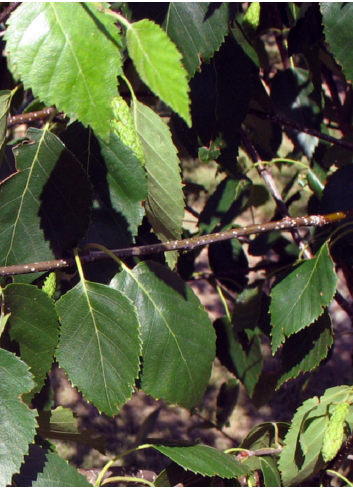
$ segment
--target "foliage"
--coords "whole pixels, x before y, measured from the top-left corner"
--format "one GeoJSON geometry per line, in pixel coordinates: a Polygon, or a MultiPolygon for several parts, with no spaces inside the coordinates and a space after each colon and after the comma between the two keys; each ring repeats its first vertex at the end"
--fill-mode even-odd
{"type": "MultiPolygon", "coordinates": [[[[0,466],[0,485],[35,486],[89,486],[87,479],[57,453],[53,439],[85,444],[104,453],[105,439],[90,430],[81,431],[71,410],[56,406],[47,388],[54,360],[86,399],[110,418],[139,390],[192,411],[202,403],[216,356],[232,378],[220,388],[215,425],[221,431],[237,403],[240,381],[257,407],[266,404],[284,383],[322,369],[335,344],[335,322],[329,310],[333,299],[353,318],[351,306],[338,290],[342,281],[353,291],[351,221],[335,222],[352,216],[352,56],[350,52],[352,3],[335,3],[235,3],[44,3],[2,4],[0,16],[5,33],[0,88],[0,303],[0,400],[2,427],[0,466]],[[226,313],[212,322],[190,284],[197,279],[207,281],[217,293],[226,313]],[[217,176],[206,189],[197,180],[197,168],[217,167],[217,176]],[[209,271],[200,275],[196,268],[200,247],[207,246],[209,271]],[[267,372],[269,344],[277,370],[271,379],[267,372]],[[186,227],[185,209],[196,218],[196,231],[186,227]],[[14,130],[19,123],[26,123],[25,135],[14,130]],[[190,192],[196,192],[196,211],[190,192]]],[[[108,462],[98,473],[96,485],[101,485],[114,462],[135,450],[154,449],[172,461],[151,486],[186,484],[190,474],[213,486],[215,476],[232,485],[290,486],[339,471],[353,441],[353,387],[337,384],[303,401],[289,425],[280,421],[256,425],[238,446],[225,452],[192,440],[149,440],[145,438],[108,462]]]]}

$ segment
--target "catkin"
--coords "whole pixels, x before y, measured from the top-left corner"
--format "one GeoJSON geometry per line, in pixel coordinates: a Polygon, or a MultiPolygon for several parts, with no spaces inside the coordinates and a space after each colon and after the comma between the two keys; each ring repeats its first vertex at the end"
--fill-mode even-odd
{"type": "Polygon", "coordinates": [[[322,450],[322,456],[324,461],[327,462],[333,459],[337,454],[343,442],[344,432],[344,424],[349,406],[349,402],[342,402],[337,405],[334,410],[331,416],[326,430],[324,436],[322,450]]]}

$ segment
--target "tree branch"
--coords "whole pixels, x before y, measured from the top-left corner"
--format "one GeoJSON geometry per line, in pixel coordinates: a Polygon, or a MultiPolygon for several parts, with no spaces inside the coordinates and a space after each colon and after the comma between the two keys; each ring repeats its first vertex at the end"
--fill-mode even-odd
{"type": "MultiPolygon", "coordinates": [[[[271,172],[265,165],[261,164],[261,160],[255,148],[247,136],[244,130],[241,127],[240,133],[242,142],[245,148],[253,162],[253,163],[257,163],[257,169],[260,175],[263,179],[273,198],[281,215],[285,218],[290,218],[290,215],[281,195],[271,172]]],[[[299,249],[303,251],[304,256],[308,259],[312,258],[312,255],[310,251],[306,246],[296,229],[292,229],[291,232],[293,238],[299,249]]]]}
{"type": "Polygon", "coordinates": [[[306,133],[319,139],[324,140],[333,144],[339,145],[353,151],[353,144],[341,139],[338,139],[328,135],[322,133],[312,128],[309,128],[297,123],[276,115],[272,115],[255,109],[249,109],[249,114],[262,119],[277,123],[281,125],[290,127],[298,131],[306,133]]]}
{"type": "MultiPolygon", "coordinates": [[[[21,114],[16,115],[9,117],[7,123],[8,127],[19,124],[32,122],[40,120],[45,119],[51,116],[54,112],[56,110],[55,107],[49,107],[43,109],[43,110],[21,114]]],[[[62,113],[55,115],[54,120],[62,120],[66,116],[62,113]]]]}
{"type": "Polygon", "coordinates": [[[22,3],[20,2],[10,2],[9,6],[7,7],[1,12],[0,17],[0,23],[5,23],[8,18],[13,11],[22,3]]]}
{"type": "MultiPolygon", "coordinates": [[[[120,249],[116,250],[111,250],[113,254],[120,258],[135,256],[140,256],[168,251],[190,250],[213,243],[255,234],[259,234],[275,230],[288,231],[301,227],[320,226],[337,222],[349,218],[353,218],[353,210],[349,210],[326,215],[315,215],[295,218],[287,217],[281,220],[262,224],[255,224],[240,228],[235,228],[227,231],[186,239],[120,249]]],[[[23,265],[13,265],[0,268],[0,276],[6,276],[51,271],[58,269],[75,266],[75,261],[73,257],[72,258],[53,260],[41,262],[36,262],[23,265]]],[[[92,251],[88,250],[80,256],[82,264],[98,261],[110,259],[103,251],[92,251]]]]}

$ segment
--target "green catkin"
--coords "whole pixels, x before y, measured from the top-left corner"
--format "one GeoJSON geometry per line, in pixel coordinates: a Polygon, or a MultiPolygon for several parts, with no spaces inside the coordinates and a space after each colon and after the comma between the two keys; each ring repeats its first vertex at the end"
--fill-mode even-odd
{"type": "Polygon", "coordinates": [[[344,424],[347,414],[349,406],[349,402],[345,401],[346,402],[339,403],[335,408],[331,416],[326,430],[324,436],[322,450],[322,456],[324,461],[327,462],[333,459],[337,454],[339,450],[342,445],[344,436],[344,424]]]}
{"type": "Polygon", "coordinates": [[[47,293],[49,297],[53,298],[54,294],[56,290],[56,274],[55,272],[51,272],[44,282],[42,289],[43,290],[47,293]]]}
{"type": "Polygon", "coordinates": [[[145,158],[143,148],[135,127],[129,106],[121,96],[118,96],[113,99],[111,104],[114,112],[114,118],[111,122],[111,126],[113,131],[125,145],[129,147],[141,162],[143,165],[145,162],[145,158]]]}

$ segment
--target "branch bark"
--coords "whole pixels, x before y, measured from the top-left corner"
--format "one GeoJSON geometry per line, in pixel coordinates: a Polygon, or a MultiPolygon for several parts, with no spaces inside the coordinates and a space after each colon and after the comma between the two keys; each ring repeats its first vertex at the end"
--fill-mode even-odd
{"type": "Polygon", "coordinates": [[[339,145],[353,151],[353,144],[341,139],[338,139],[328,135],[322,133],[312,128],[305,127],[300,124],[293,122],[283,117],[278,116],[269,114],[255,109],[249,109],[249,114],[262,119],[277,123],[281,125],[290,127],[298,131],[306,133],[319,139],[324,140],[333,144],[339,145]]]}
{"type": "MultiPolygon", "coordinates": [[[[353,218],[353,210],[338,212],[327,215],[315,215],[295,218],[287,217],[279,221],[275,221],[262,224],[255,224],[240,228],[235,228],[227,231],[186,239],[172,241],[150,245],[137,246],[115,250],[111,250],[114,255],[121,258],[135,256],[140,256],[168,251],[183,250],[187,251],[213,243],[251,235],[258,234],[275,230],[288,231],[302,227],[321,226],[334,223],[349,218],[353,218]]],[[[54,260],[18,265],[6,266],[0,268],[0,276],[6,276],[51,271],[58,269],[75,266],[75,260],[72,258],[54,260]]],[[[93,251],[87,250],[80,257],[82,264],[90,263],[96,261],[111,259],[107,254],[101,251],[93,251]]]]}

